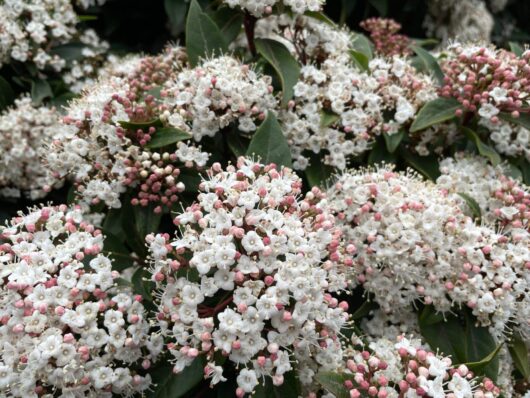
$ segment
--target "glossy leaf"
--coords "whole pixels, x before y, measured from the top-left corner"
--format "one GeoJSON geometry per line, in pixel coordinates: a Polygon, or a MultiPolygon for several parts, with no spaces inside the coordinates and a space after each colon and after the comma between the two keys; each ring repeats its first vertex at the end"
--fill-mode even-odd
{"type": "Polygon", "coordinates": [[[241,31],[242,31],[243,21],[244,18],[242,13],[234,9],[228,7],[224,7],[211,14],[212,18],[219,28],[224,37],[226,43],[230,43],[235,40],[241,31]]]}
{"type": "Polygon", "coordinates": [[[330,372],[319,372],[316,376],[316,381],[328,392],[332,394],[337,398],[350,398],[349,392],[344,385],[344,381],[352,379],[353,375],[348,375],[330,372]]]}
{"type": "Polygon", "coordinates": [[[334,168],[330,166],[323,164],[321,158],[316,154],[310,157],[310,165],[306,168],[305,173],[307,179],[311,187],[316,187],[325,188],[330,181],[332,176],[334,172],[334,168]]]}
{"type": "MultiPolygon", "coordinates": [[[[496,348],[485,357],[479,361],[471,362],[467,362],[465,365],[470,369],[474,371],[474,372],[485,373],[487,368],[493,364],[496,359],[499,352],[502,347],[502,344],[499,344],[496,348]]],[[[492,368],[491,378],[496,379],[498,372],[498,364],[496,369],[492,368]]]]}
{"type": "Polygon", "coordinates": [[[427,178],[434,181],[440,176],[439,163],[438,158],[434,155],[424,156],[420,156],[416,154],[412,153],[407,150],[402,149],[400,153],[408,165],[410,166],[427,178]]]}
{"type": "Polygon", "coordinates": [[[283,166],[292,167],[291,153],[286,139],[283,133],[275,115],[269,111],[266,118],[254,134],[247,150],[247,155],[252,156],[258,156],[261,162],[265,164],[270,163],[274,163],[279,166],[283,166]]]}
{"type": "Polygon", "coordinates": [[[150,140],[146,145],[146,147],[153,149],[162,147],[174,144],[181,141],[187,140],[193,138],[190,134],[179,129],[171,127],[166,127],[157,130],[153,135],[150,140]]]}
{"type": "Polygon", "coordinates": [[[164,7],[170,23],[171,29],[171,33],[176,36],[183,32],[184,23],[186,15],[186,10],[189,4],[184,0],[164,0],[164,7]]]}
{"type": "Polygon", "coordinates": [[[387,150],[386,145],[383,138],[379,137],[373,146],[369,154],[368,159],[368,164],[373,165],[383,163],[389,164],[397,162],[397,157],[395,154],[391,153],[387,150]]]}
{"type": "Polygon", "coordinates": [[[427,71],[433,74],[433,75],[441,85],[443,82],[444,74],[441,68],[438,63],[438,62],[430,52],[424,49],[418,45],[411,45],[410,47],[417,55],[421,61],[423,68],[427,71]]]}
{"type": "Polygon", "coordinates": [[[158,118],[150,121],[144,122],[121,121],[116,122],[120,125],[120,126],[126,129],[132,130],[136,130],[140,129],[145,130],[149,129],[151,127],[162,127],[162,122],[158,118]]]}
{"type": "Polygon", "coordinates": [[[470,129],[465,127],[461,127],[461,129],[469,140],[475,143],[479,153],[489,159],[491,163],[495,166],[501,163],[502,160],[498,153],[491,147],[482,142],[480,138],[477,133],[470,129]]]}
{"type": "Polygon", "coordinates": [[[45,98],[49,98],[53,96],[53,94],[50,84],[45,80],[36,80],[32,82],[31,90],[31,94],[32,100],[35,105],[40,105],[45,98]]]}
{"type": "Polygon", "coordinates": [[[81,60],[86,57],[83,54],[83,50],[91,46],[88,46],[81,42],[72,42],[65,44],[54,47],[50,50],[51,54],[57,55],[61,58],[68,62],[77,61],[81,60]]]}
{"type": "Polygon", "coordinates": [[[481,222],[481,211],[480,207],[474,198],[473,198],[467,194],[459,191],[458,195],[463,198],[467,205],[470,209],[472,213],[475,220],[479,223],[481,222]]]}
{"type": "MultiPolygon", "coordinates": [[[[466,311],[465,316],[465,329],[466,363],[472,363],[481,362],[497,349],[497,344],[491,335],[490,335],[487,327],[479,327],[475,325],[475,320],[466,311]]],[[[475,372],[484,374],[489,377],[495,382],[497,378],[499,369],[499,360],[495,352],[493,357],[484,364],[479,367],[475,372]]]]}
{"type": "Polygon", "coordinates": [[[332,112],[326,111],[322,111],[321,114],[320,123],[321,127],[327,127],[331,125],[332,125],[339,120],[340,120],[340,115],[338,115],[332,112]]]}
{"type": "Polygon", "coordinates": [[[530,130],[530,114],[525,113],[521,113],[517,118],[513,117],[510,113],[501,112],[499,115],[500,119],[502,119],[508,122],[510,122],[523,127],[530,130]]]}
{"type": "Polygon", "coordinates": [[[381,17],[385,17],[387,15],[388,11],[388,0],[369,0],[369,3],[377,10],[381,17]]]}
{"type": "Polygon", "coordinates": [[[452,316],[448,316],[446,320],[442,320],[439,322],[426,322],[424,317],[423,321],[420,312],[419,324],[421,335],[434,351],[439,350],[445,355],[453,357],[453,361],[461,363],[466,362],[466,352],[464,344],[466,338],[463,327],[459,322],[458,319],[452,316]]]}
{"type": "Polygon", "coordinates": [[[277,41],[269,39],[256,39],[255,43],[257,52],[266,59],[269,64],[273,67],[280,79],[282,87],[282,103],[285,107],[294,94],[294,86],[298,81],[300,74],[300,67],[297,61],[283,44],[277,41]]]}
{"type": "Polygon", "coordinates": [[[318,20],[327,24],[331,26],[335,26],[335,22],[331,19],[325,14],[321,12],[313,11],[307,11],[303,14],[305,15],[318,20]]]}
{"type": "Polygon", "coordinates": [[[372,45],[369,39],[364,35],[360,33],[355,33],[354,37],[352,41],[352,49],[363,54],[364,54],[370,61],[373,57],[372,45]]]}
{"type": "Polygon", "coordinates": [[[0,111],[6,108],[13,103],[14,99],[15,99],[15,95],[10,85],[7,80],[5,80],[1,75],[0,78],[0,111]]]}
{"type": "Polygon", "coordinates": [[[523,54],[524,50],[524,49],[519,43],[515,42],[509,42],[509,46],[511,51],[518,57],[519,57],[523,54]]]}
{"type": "Polygon", "coordinates": [[[413,132],[419,131],[431,126],[454,118],[456,110],[461,108],[460,104],[456,99],[450,98],[438,98],[429,102],[422,107],[411,126],[410,131],[413,132]]]}
{"type": "Polygon", "coordinates": [[[113,260],[112,264],[113,270],[121,271],[134,265],[133,259],[130,254],[128,250],[120,238],[119,237],[107,231],[102,232],[105,236],[103,251],[105,255],[109,256],[113,260]]]}
{"type": "Polygon", "coordinates": [[[189,62],[192,67],[197,66],[200,60],[206,57],[217,55],[218,56],[229,51],[221,31],[214,21],[207,14],[203,12],[197,0],[192,0],[190,6],[186,23],[186,46],[189,62]]]}
{"type": "Polygon", "coordinates": [[[151,233],[156,231],[160,223],[161,218],[161,214],[155,214],[153,205],[149,205],[145,207],[137,205],[139,206],[133,206],[133,210],[136,228],[139,236],[144,237],[151,233]]]}
{"type": "Polygon", "coordinates": [[[524,379],[530,379],[530,357],[525,342],[519,334],[515,333],[510,340],[508,347],[510,353],[514,364],[516,369],[521,373],[524,379]]]}
{"type": "Polygon", "coordinates": [[[152,396],[154,398],[179,398],[187,396],[187,394],[203,380],[205,361],[203,355],[195,359],[190,365],[186,367],[178,374],[174,374],[172,370],[172,366],[164,366],[154,371],[153,380],[156,384],[156,388],[152,396]]]}
{"type": "Polygon", "coordinates": [[[392,153],[396,152],[395,151],[399,146],[401,142],[405,136],[405,130],[402,129],[397,132],[391,135],[385,132],[383,135],[386,145],[388,152],[392,153]]]}
{"type": "Polygon", "coordinates": [[[350,53],[352,59],[359,69],[364,71],[368,71],[369,67],[369,60],[367,56],[363,53],[359,52],[360,51],[351,50],[350,53]]]}

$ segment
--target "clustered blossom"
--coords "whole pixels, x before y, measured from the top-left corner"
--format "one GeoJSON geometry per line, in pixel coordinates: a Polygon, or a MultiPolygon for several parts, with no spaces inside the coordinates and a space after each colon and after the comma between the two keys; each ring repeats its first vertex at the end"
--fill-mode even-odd
{"type": "Polygon", "coordinates": [[[530,194],[525,186],[516,180],[506,175],[506,170],[501,166],[494,167],[488,164],[487,159],[476,156],[467,156],[462,153],[453,158],[444,159],[440,164],[440,170],[443,174],[437,180],[436,185],[451,195],[454,200],[458,201],[461,207],[471,214],[465,201],[458,193],[465,193],[477,202],[481,211],[481,218],[488,223],[497,225],[504,231],[511,231],[515,234],[521,234],[523,230],[530,230],[530,194]]]}
{"type": "Polygon", "coordinates": [[[38,68],[42,69],[49,65],[58,72],[64,67],[65,61],[57,55],[48,54],[45,49],[50,45],[67,42],[71,40],[76,33],[77,16],[74,11],[70,0],[37,0],[33,1],[5,0],[0,5],[0,15],[2,15],[2,25],[0,29],[0,64],[7,63],[11,60],[22,62],[33,61],[38,68]]]}
{"type": "Polygon", "coordinates": [[[435,185],[424,181],[414,175],[397,173],[387,168],[343,174],[328,192],[330,210],[335,214],[347,242],[355,248],[356,255],[353,261],[357,281],[369,293],[385,312],[408,310],[416,299],[433,305],[437,311],[447,312],[454,306],[468,306],[482,325],[489,326],[493,335],[502,340],[507,325],[514,321],[525,336],[529,331],[529,293],[528,272],[530,265],[530,247],[528,243],[528,234],[516,234],[511,238],[496,232],[490,227],[477,225],[460,211],[457,204],[435,185]]]}
{"type": "MultiPolygon", "coordinates": [[[[347,28],[340,28],[309,16],[299,15],[279,14],[281,15],[272,15],[266,18],[259,19],[256,23],[254,34],[256,38],[272,39],[280,42],[286,46],[294,57],[303,65],[313,63],[319,64],[330,58],[350,59],[350,52],[354,38],[354,33],[347,28]]],[[[242,33],[231,46],[236,49],[247,47],[247,37],[242,33]]]]}
{"type": "Polygon", "coordinates": [[[489,120],[485,119],[481,119],[478,124],[485,127],[490,131],[488,135],[498,152],[507,156],[514,157],[522,156],[524,158],[528,161],[530,161],[530,130],[520,125],[502,120],[497,121],[493,123],[489,120]]]}
{"type": "Polygon", "coordinates": [[[232,8],[239,7],[255,17],[261,17],[265,15],[271,14],[273,10],[273,6],[280,5],[280,4],[289,7],[295,13],[302,14],[308,11],[320,11],[326,0],[223,0],[223,2],[232,8]]]}
{"type": "Polygon", "coordinates": [[[40,161],[38,153],[40,148],[49,144],[56,133],[64,128],[60,123],[60,116],[55,109],[43,106],[35,107],[29,97],[21,97],[15,101],[15,105],[0,115],[0,134],[2,138],[0,142],[0,196],[17,198],[23,195],[33,200],[44,197],[49,185],[59,185],[57,181],[50,180],[40,161]]]}
{"type": "Polygon", "coordinates": [[[237,122],[238,130],[249,133],[257,129],[255,122],[264,120],[267,110],[276,108],[277,101],[272,93],[271,77],[267,76],[261,76],[248,65],[230,56],[222,56],[204,62],[196,68],[188,68],[184,69],[164,85],[164,103],[169,108],[163,113],[163,118],[172,126],[191,133],[196,141],[200,141],[204,136],[214,136],[218,131],[232,123],[237,122]]]}
{"type": "Polygon", "coordinates": [[[407,35],[397,34],[401,29],[401,25],[392,19],[380,18],[370,18],[361,22],[360,26],[370,33],[370,37],[374,45],[376,52],[384,56],[403,55],[407,55],[411,53],[410,46],[411,42],[407,35]]]}
{"type": "Polygon", "coordinates": [[[348,319],[346,302],[340,302],[329,293],[343,290],[348,284],[347,264],[352,263],[347,250],[339,244],[341,232],[334,227],[334,218],[315,206],[323,199],[322,193],[316,188],[300,199],[302,181],[289,168],[278,169],[273,165],[265,166],[240,157],[236,166],[228,166],[224,172],[218,164],[214,164],[207,179],[201,183],[197,202],[176,218],[175,222],[181,229],[181,234],[175,240],[166,235],[148,236],[153,261],[152,278],[160,287],[158,321],[164,334],[169,338],[168,347],[175,361],[174,372],[179,373],[199,355],[205,355],[208,361],[204,374],[214,385],[225,378],[216,351],[238,366],[237,397],[252,393],[263,377],[270,377],[276,386],[283,383],[285,373],[293,369],[292,361],[296,360],[298,378],[303,385],[310,385],[318,369],[333,370],[340,364],[343,352],[337,336],[348,319]],[[185,277],[192,274],[197,276],[192,280],[185,277]]]}
{"type": "Polygon", "coordinates": [[[159,56],[128,59],[121,68],[111,65],[107,68],[116,73],[103,72],[95,85],[87,88],[81,97],[73,101],[66,110],[65,127],[59,134],[55,135],[50,147],[46,149],[44,154],[49,167],[55,178],[73,178],[81,204],[95,204],[103,201],[107,206],[117,208],[121,206],[121,195],[130,187],[141,190],[132,201],[146,207],[150,201],[158,206],[174,204],[176,194],[184,188],[176,180],[182,167],[203,167],[209,156],[197,148],[179,142],[176,151],[160,153],[147,148],[153,134],[164,133],[158,118],[164,107],[152,93],[182,68],[186,58],[181,48],[172,46],[159,56]]]}
{"type": "Polygon", "coordinates": [[[310,65],[302,67],[300,80],[294,87],[294,98],[288,110],[279,115],[291,150],[295,168],[304,170],[309,162],[308,156],[311,152],[323,155],[325,163],[339,169],[346,169],[349,158],[367,151],[376,137],[384,132],[394,135],[401,128],[411,124],[418,110],[427,102],[435,98],[436,94],[433,82],[429,76],[417,72],[406,58],[395,56],[389,59],[375,58],[370,61],[368,71],[364,72],[349,64],[339,60],[329,59],[320,66],[310,65]],[[331,116],[331,122],[323,123],[322,113],[331,116]]]}
{"type": "Polygon", "coordinates": [[[530,66],[528,62],[530,58],[530,51],[525,51],[520,58],[513,53],[502,49],[473,45],[464,45],[456,43],[448,47],[447,56],[442,63],[442,68],[444,72],[444,84],[439,91],[442,96],[456,98],[464,108],[457,110],[457,114],[464,112],[470,112],[490,121],[495,124],[499,121],[499,113],[505,112],[516,118],[523,112],[528,112],[530,105],[528,101],[530,88],[530,66]]]}
{"type": "Polygon", "coordinates": [[[382,398],[399,397],[420,397],[424,396],[435,397],[462,398],[466,397],[485,398],[492,398],[500,396],[501,391],[490,379],[486,378],[479,380],[475,378],[473,372],[465,365],[453,366],[451,359],[432,352],[422,346],[421,341],[414,339],[410,340],[403,336],[399,336],[396,343],[388,339],[379,339],[369,344],[369,350],[361,351],[352,349],[350,354],[346,353],[346,368],[343,374],[346,378],[344,387],[352,398],[367,396],[382,398]]]}
{"type": "Polygon", "coordinates": [[[382,338],[392,340],[398,335],[417,336],[421,336],[419,328],[418,321],[416,316],[411,316],[410,310],[398,310],[387,313],[379,308],[370,312],[369,316],[361,321],[361,328],[366,334],[366,339],[370,342],[376,341],[382,338]]]}
{"type": "MultiPolygon", "coordinates": [[[[456,39],[465,42],[490,42],[490,37],[494,27],[495,22],[486,5],[486,2],[482,0],[430,0],[427,4],[427,14],[423,24],[426,29],[427,37],[435,37],[440,39],[445,43],[456,39]]],[[[501,8],[500,5],[495,5],[493,3],[501,3],[505,0],[493,0],[492,2],[492,8],[501,8]]]]}
{"type": "Polygon", "coordinates": [[[113,393],[125,396],[146,390],[152,382],[149,375],[143,375],[163,347],[162,338],[149,336],[149,325],[140,297],[119,291],[114,284],[120,273],[112,270],[111,260],[101,254],[104,238],[100,231],[83,221],[81,211],[62,206],[35,208],[26,215],[22,214],[0,229],[0,321],[0,393],[15,397],[53,396],[58,391],[62,396],[91,397],[111,397],[113,393]]]}

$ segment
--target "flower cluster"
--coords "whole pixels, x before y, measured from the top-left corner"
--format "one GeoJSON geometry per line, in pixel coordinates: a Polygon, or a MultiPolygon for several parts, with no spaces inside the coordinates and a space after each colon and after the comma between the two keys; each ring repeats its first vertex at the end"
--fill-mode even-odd
{"type": "Polygon", "coordinates": [[[425,182],[414,175],[396,173],[388,168],[344,174],[328,191],[330,209],[340,222],[346,241],[355,248],[354,268],[357,280],[382,308],[386,312],[410,309],[415,300],[420,300],[428,304],[433,304],[437,311],[448,312],[453,305],[470,307],[480,323],[489,326],[491,331],[496,337],[501,338],[510,322],[516,322],[523,333],[528,333],[529,291],[530,287],[527,276],[530,265],[530,250],[527,233],[514,235],[512,239],[495,232],[492,228],[476,225],[460,211],[457,204],[434,184],[425,182]]]}
{"type": "Polygon", "coordinates": [[[325,0],[223,0],[224,3],[233,8],[238,7],[256,17],[261,17],[272,13],[273,7],[279,3],[290,8],[294,13],[301,14],[305,13],[307,11],[319,11],[325,2],[325,0]]]}
{"type": "Polygon", "coordinates": [[[459,193],[465,193],[475,200],[480,207],[482,219],[488,223],[497,225],[504,231],[512,231],[516,234],[521,234],[521,229],[530,230],[530,194],[522,184],[508,176],[502,166],[494,167],[488,164],[487,159],[474,156],[467,156],[462,153],[453,158],[444,159],[440,164],[442,175],[437,180],[438,187],[444,190],[449,194],[471,215],[470,210],[459,193]]]}
{"type": "Polygon", "coordinates": [[[239,368],[236,393],[238,397],[251,393],[263,377],[270,377],[276,386],[283,383],[285,373],[293,369],[291,361],[295,361],[301,384],[310,384],[317,369],[335,369],[339,364],[343,355],[337,335],[348,319],[346,302],[340,302],[330,294],[347,288],[347,264],[351,264],[350,249],[340,246],[341,232],[334,227],[334,218],[316,207],[317,203],[324,200],[321,192],[315,188],[300,200],[302,181],[286,167],[278,171],[274,165],[265,166],[240,157],[236,166],[228,166],[224,172],[219,164],[214,164],[207,179],[201,183],[197,202],[176,218],[175,222],[181,229],[180,236],[173,240],[167,235],[149,236],[150,252],[153,259],[152,278],[160,286],[158,320],[164,333],[170,340],[168,347],[175,361],[174,372],[179,373],[199,355],[206,355],[208,362],[204,375],[214,384],[224,379],[223,370],[215,353],[220,352],[239,368]]]}
{"type": "Polygon", "coordinates": [[[15,105],[0,115],[0,134],[2,138],[0,145],[0,196],[17,198],[23,195],[33,200],[44,197],[49,185],[57,185],[58,183],[50,179],[40,162],[38,152],[40,148],[49,144],[56,133],[64,128],[60,123],[60,117],[54,108],[48,108],[43,106],[35,107],[29,97],[21,97],[15,101],[15,105]]]}
{"type": "MultiPolygon", "coordinates": [[[[530,89],[530,66],[528,62],[530,58],[530,51],[526,51],[519,59],[514,53],[505,50],[473,45],[464,45],[456,43],[448,47],[447,58],[441,63],[444,71],[444,84],[440,90],[441,96],[456,98],[462,105],[465,112],[477,113],[480,117],[495,123],[499,122],[499,112],[506,112],[517,118],[521,112],[528,112],[528,97],[530,89]]],[[[461,114],[462,110],[456,111],[461,114]]]]}
{"type": "Polygon", "coordinates": [[[409,46],[411,42],[407,35],[397,34],[401,29],[401,25],[392,19],[380,18],[370,18],[361,22],[360,26],[370,33],[370,38],[374,44],[375,50],[378,53],[385,56],[402,55],[407,55],[411,53],[409,46]]]}
{"type": "Polygon", "coordinates": [[[350,355],[347,356],[344,387],[352,398],[367,396],[382,398],[403,396],[408,397],[419,397],[423,396],[461,398],[467,397],[486,398],[491,398],[500,396],[500,390],[488,377],[479,381],[475,378],[473,372],[464,365],[456,367],[452,365],[451,359],[432,352],[422,346],[420,341],[399,336],[396,343],[388,339],[380,339],[370,343],[369,350],[361,351],[352,349],[350,355]]]}
{"type": "Polygon", "coordinates": [[[149,326],[141,299],[126,292],[120,292],[115,286],[115,279],[120,275],[111,269],[111,260],[102,254],[103,238],[100,231],[83,221],[80,211],[62,206],[36,208],[25,215],[21,214],[0,230],[1,293],[0,298],[0,348],[2,352],[0,367],[0,392],[15,397],[50,396],[61,390],[64,396],[110,397],[112,393],[127,396],[147,389],[151,382],[150,375],[142,375],[163,347],[163,341],[158,337],[149,337],[149,326]]]}
{"type": "MultiPolygon", "coordinates": [[[[428,11],[424,23],[428,37],[435,37],[440,39],[445,43],[450,41],[456,39],[466,42],[472,41],[477,42],[489,42],[494,26],[494,20],[483,0],[430,0],[427,4],[428,11]]],[[[490,3],[501,3],[505,0],[494,0],[490,3]]],[[[500,4],[494,8],[503,8],[500,4]]]]}
{"type": "Polygon", "coordinates": [[[208,155],[181,142],[174,152],[157,153],[146,146],[157,131],[164,135],[159,117],[164,107],[152,93],[181,69],[186,57],[180,47],[171,47],[159,56],[128,59],[118,68],[113,61],[102,73],[96,84],[86,89],[81,97],[73,101],[67,109],[67,115],[64,119],[65,126],[45,151],[46,160],[55,178],[73,177],[81,203],[92,204],[104,202],[108,207],[121,207],[121,195],[128,187],[137,188],[142,192],[132,201],[145,206],[150,202],[168,206],[175,201],[175,195],[183,188],[176,180],[180,172],[179,167],[200,167],[205,165],[208,155]]]}
{"type": "Polygon", "coordinates": [[[168,108],[162,116],[170,125],[185,131],[191,132],[195,140],[199,141],[206,136],[214,136],[219,130],[237,121],[239,130],[245,132],[252,132],[256,130],[255,122],[264,119],[267,110],[276,108],[277,101],[272,93],[271,78],[267,76],[261,76],[249,66],[230,56],[222,56],[204,62],[196,68],[187,68],[178,73],[176,77],[166,82],[164,86],[164,103],[168,108]]]}
{"type": "Polygon", "coordinates": [[[5,0],[0,5],[0,14],[3,18],[0,33],[0,64],[7,63],[11,60],[22,62],[32,61],[40,69],[50,66],[59,72],[66,62],[59,56],[47,53],[45,49],[50,45],[67,42],[71,40],[76,33],[77,16],[74,11],[70,0],[36,0],[31,2],[19,0],[5,0]]]}
{"type": "Polygon", "coordinates": [[[530,161],[530,130],[520,125],[502,120],[497,121],[493,123],[489,120],[485,119],[481,119],[478,124],[487,128],[489,132],[489,137],[494,144],[497,151],[501,154],[511,157],[516,157],[521,156],[530,161]]]}
{"type": "Polygon", "coordinates": [[[279,115],[291,149],[295,168],[304,170],[309,162],[308,156],[311,152],[324,155],[324,163],[340,169],[345,169],[349,158],[368,150],[375,137],[383,133],[396,134],[400,128],[412,123],[418,109],[428,101],[436,97],[434,85],[429,76],[416,72],[407,59],[396,56],[388,59],[376,58],[370,61],[368,71],[364,72],[349,64],[339,60],[329,59],[319,67],[312,65],[304,66],[301,71],[301,78],[294,88],[295,97],[288,110],[279,115]]]}

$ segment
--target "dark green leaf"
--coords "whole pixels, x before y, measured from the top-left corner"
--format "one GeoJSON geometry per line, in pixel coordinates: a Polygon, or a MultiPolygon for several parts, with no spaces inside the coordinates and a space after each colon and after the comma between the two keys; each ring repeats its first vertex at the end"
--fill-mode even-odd
{"type": "Polygon", "coordinates": [[[186,396],[189,392],[203,380],[205,361],[203,355],[195,359],[191,364],[178,374],[174,374],[171,366],[165,366],[153,372],[153,381],[157,384],[153,395],[154,398],[178,398],[186,396]]]}
{"type": "Polygon", "coordinates": [[[232,153],[237,157],[244,156],[247,150],[248,145],[243,139],[236,128],[228,132],[226,141],[229,148],[232,153]]]}
{"type": "Polygon", "coordinates": [[[431,126],[454,118],[456,110],[461,108],[460,102],[453,98],[438,98],[429,102],[422,107],[411,126],[410,131],[413,132],[419,131],[431,126]]]}
{"type": "Polygon", "coordinates": [[[434,155],[424,156],[420,156],[412,153],[406,150],[401,150],[400,153],[403,157],[406,162],[413,168],[427,178],[434,181],[440,176],[439,163],[438,158],[434,155]]]}
{"type": "Polygon", "coordinates": [[[518,165],[521,171],[523,179],[523,181],[526,185],[530,185],[530,162],[523,156],[521,156],[518,162],[518,165]]]}
{"type": "Polygon", "coordinates": [[[442,322],[444,321],[444,315],[440,312],[436,311],[433,305],[427,305],[418,313],[419,317],[418,319],[419,325],[427,326],[442,322]]]}
{"type": "Polygon", "coordinates": [[[52,90],[49,84],[46,80],[37,80],[32,82],[31,93],[32,100],[35,105],[40,105],[45,98],[48,98],[53,96],[52,90]]]}
{"type": "Polygon", "coordinates": [[[135,131],[139,129],[146,130],[150,128],[151,127],[161,127],[163,126],[161,121],[157,118],[150,121],[144,122],[117,121],[119,122],[116,122],[123,128],[135,131]]]}
{"type": "Polygon", "coordinates": [[[335,26],[335,22],[322,12],[310,11],[306,11],[304,15],[311,17],[327,24],[331,26],[335,26]]]}
{"type": "Polygon", "coordinates": [[[321,127],[327,127],[331,125],[332,125],[339,120],[340,120],[340,116],[332,112],[326,111],[322,111],[321,114],[320,123],[321,127]]]}
{"type": "Polygon", "coordinates": [[[470,129],[466,127],[461,127],[461,129],[469,140],[475,143],[479,153],[483,156],[487,157],[494,166],[500,164],[502,160],[498,153],[491,147],[482,142],[480,138],[477,133],[470,129]]]}
{"type": "Polygon", "coordinates": [[[108,231],[104,231],[103,233],[105,236],[103,251],[107,255],[113,260],[113,270],[121,271],[134,265],[131,255],[121,239],[116,236],[108,231]]]}
{"type": "Polygon", "coordinates": [[[528,350],[524,341],[518,333],[514,333],[514,334],[510,340],[508,347],[513,361],[516,369],[521,373],[524,379],[528,380],[530,377],[530,357],[528,353],[528,350]]]}
{"type": "Polygon", "coordinates": [[[499,115],[500,118],[508,122],[514,123],[527,129],[530,129],[530,114],[525,113],[521,113],[517,118],[513,117],[510,113],[501,112],[499,115]]]}
{"type": "MultiPolygon", "coordinates": [[[[419,324],[421,335],[434,351],[439,350],[446,355],[452,357],[454,362],[465,362],[467,357],[466,354],[465,344],[466,338],[463,326],[459,323],[458,319],[449,315],[445,321],[443,319],[439,322],[428,321],[429,317],[424,317],[423,321],[420,312],[419,324]]],[[[432,311],[430,308],[426,311],[432,311]]]]}
{"type": "Polygon", "coordinates": [[[479,369],[475,369],[475,373],[483,373],[494,381],[497,379],[499,368],[499,361],[495,351],[498,350],[496,342],[490,334],[487,327],[478,327],[475,325],[475,321],[466,311],[465,315],[466,325],[465,333],[466,339],[466,356],[465,363],[471,363],[480,362],[489,357],[492,352],[494,356],[484,365],[480,365],[479,369]]]}
{"type": "Polygon", "coordinates": [[[261,162],[265,164],[274,163],[279,166],[283,166],[292,167],[291,153],[286,139],[277,120],[275,115],[269,111],[266,118],[254,134],[247,150],[247,155],[251,156],[255,155],[259,157],[261,162]]]}
{"type": "Polygon", "coordinates": [[[153,205],[149,205],[145,207],[141,206],[133,206],[133,210],[136,228],[139,235],[141,237],[145,240],[145,236],[156,231],[160,223],[161,218],[161,214],[155,214],[153,205]]]}
{"type": "Polygon", "coordinates": [[[351,320],[357,320],[362,318],[369,314],[371,310],[378,308],[378,306],[375,302],[366,300],[363,303],[351,316],[351,320]]]}
{"type": "Polygon", "coordinates": [[[93,21],[98,19],[99,18],[95,15],[78,15],[78,19],[80,22],[93,21]]]}
{"type": "MultiPolygon", "coordinates": [[[[485,357],[478,361],[470,362],[465,363],[465,365],[476,373],[485,373],[488,367],[492,366],[496,359],[498,363],[497,355],[503,344],[499,344],[496,348],[485,357]]],[[[490,373],[492,379],[496,379],[498,374],[498,364],[497,367],[492,369],[490,373]]]]}
{"type": "Polygon", "coordinates": [[[50,100],[50,104],[55,107],[60,111],[65,109],[62,108],[66,107],[71,100],[77,97],[77,95],[71,92],[67,92],[57,96],[50,100]]]}
{"type": "Polygon", "coordinates": [[[372,44],[366,36],[360,33],[356,33],[352,41],[352,49],[363,54],[370,60],[373,58],[372,44]]]}
{"type": "Polygon", "coordinates": [[[305,174],[310,185],[312,187],[316,186],[321,188],[325,188],[330,179],[334,172],[334,169],[330,166],[323,164],[321,159],[318,155],[310,156],[310,165],[305,169],[305,174]]]}
{"type": "Polygon", "coordinates": [[[15,95],[10,85],[7,80],[5,80],[1,75],[0,78],[0,111],[6,108],[13,103],[14,99],[15,99],[15,95]]]}
{"type": "MultiPolygon", "coordinates": [[[[123,212],[121,208],[119,209],[113,209],[109,210],[105,218],[103,225],[103,229],[111,233],[116,236],[121,236],[125,233],[123,231],[122,220],[123,212]]],[[[123,207],[128,207],[127,205],[123,207]]]]}
{"type": "Polygon", "coordinates": [[[282,43],[269,39],[256,39],[255,43],[257,51],[269,62],[274,69],[281,80],[282,90],[282,102],[284,106],[287,105],[288,101],[293,97],[294,92],[293,87],[298,81],[300,70],[299,64],[289,51],[282,43]]]}
{"type": "Polygon", "coordinates": [[[83,54],[83,50],[90,46],[80,42],[71,42],[66,44],[65,44],[54,47],[50,50],[51,53],[58,56],[63,59],[67,62],[77,61],[81,60],[86,57],[83,54]]]}
{"type": "Polygon", "coordinates": [[[226,43],[230,43],[234,41],[242,30],[243,22],[244,17],[242,13],[236,10],[227,7],[223,7],[215,12],[211,16],[214,21],[220,29],[224,37],[226,43]]]}
{"type": "Polygon", "coordinates": [[[392,153],[396,152],[395,151],[398,147],[403,139],[405,135],[405,130],[402,129],[397,132],[391,135],[385,132],[383,135],[386,145],[388,152],[392,153]]]}
{"type": "Polygon", "coordinates": [[[363,71],[368,71],[369,67],[369,60],[367,56],[365,54],[355,50],[350,50],[350,52],[352,59],[359,69],[363,71]]]}
{"type": "Polygon", "coordinates": [[[511,51],[518,57],[519,57],[523,54],[524,50],[524,49],[519,43],[515,42],[509,42],[509,46],[511,51]]]}
{"type": "Polygon", "coordinates": [[[474,198],[473,198],[465,193],[459,191],[458,195],[462,197],[465,201],[467,205],[470,209],[472,213],[475,220],[479,223],[481,222],[481,211],[480,207],[474,198]]]}
{"type": "Polygon", "coordinates": [[[352,379],[353,375],[340,374],[331,372],[319,372],[316,376],[316,381],[328,392],[332,394],[337,398],[350,398],[349,392],[344,385],[345,381],[352,379]]]}
{"type": "Polygon", "coordinates": [[[190,134],[183,131],[179,129],[171,127],[166,127],[157,130],[145,146],[152,149],[163,147],[169,145],[192,138],[190,134]]]}
{"type": "Polygon", "coordinates": [[[423,69],[433,74],[436,79],[437,79],[439,84],[443,84],[444,73],[440,67],[437,60],[431,55],[431,53],[424,49],[420,46],[416,45],[410,45],[411,49],[417,54],[423,65],[423,69]]]}
{"type": "Polygon", "coordinates": [[[368,159],[368,164],[373,165],[382,163],[391,164],[397,162],[397,156],[394,154],[387,151],[386,145],[381,137],[378,137],[377,141],[373,146],[369,154],[368,159]]]}
{"type": "Polygon", "coordinates": [[[300,396],[300,392],[298,390],[298,382],[295,376],[295,372],[291,371],[284,375],[284,383],[279,386],[274,386],[270,377],[266,377],[264,385],[261,381],[256,388],[255,394],[251,398],[297,398],[300,396]]]}
{"type": "Polygon", "coordinates": [[[369,0],[369,3],[377,10],[381,17],[385,17],[387,15],[388,11],[388,0],[369,0]]]}
{"type": "Polygon", "coordinates": [[[203,12],[197,0],[192,0],[190,6],[186,23],[186,47],[188,55],[188,59],[191,66],[194,67],[199,63],[200,59],[216,55],[218,56],[228,51],[227,45],[219,28],[211,18],[207,14],[203,12]]]}
{"type": "Polygon", "coordinates": [[[186,13],[186,11],[188,4],[185,0],[164,0],[164,7],[170,23],[171,29],[171,33],[177,37],[183,30],[186,13]]]}

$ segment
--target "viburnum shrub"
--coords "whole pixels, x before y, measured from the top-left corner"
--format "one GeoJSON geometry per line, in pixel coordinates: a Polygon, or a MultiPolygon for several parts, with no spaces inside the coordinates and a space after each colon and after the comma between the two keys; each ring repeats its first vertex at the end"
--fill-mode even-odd
{"type": "Polygon", "coordinates": [[[151,398],[268,397],[297,398],[530,398],[530,156],[529,51],[525,45],[524,3],[493,0],[368,1],[282,0],[165,0],[161,2],[110,0],[0,0],[0,397],[62,398],[139,397],[151,398]]]}

